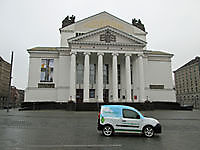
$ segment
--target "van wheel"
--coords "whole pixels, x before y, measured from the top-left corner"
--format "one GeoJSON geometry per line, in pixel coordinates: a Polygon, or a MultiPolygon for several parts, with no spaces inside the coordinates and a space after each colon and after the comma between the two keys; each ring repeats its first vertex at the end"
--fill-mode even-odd
{"type": "Polygon", "coordinates": [[[107,125],[104,126],[102,131],[103,135],[108,137],[112,135],[114,131],[112,127],[113,126],[107,125]]]}
{"type": "Polygon", "coordinates": [[[143,133],[146,137],[150,138],[154,136],[154,130],[152,126],[147,126],[143,129],[143,133]]]}

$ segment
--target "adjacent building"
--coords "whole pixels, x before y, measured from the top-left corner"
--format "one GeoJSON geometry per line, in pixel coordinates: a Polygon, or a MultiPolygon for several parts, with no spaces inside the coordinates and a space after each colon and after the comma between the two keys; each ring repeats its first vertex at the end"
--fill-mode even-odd
{"type": "Polygon", "coordinates": [[[11,90],[10,105],[13,107],[11,108],[15,108],[20,107],[21,103],[24,102],[24,90],[17,89],[15,86],[11,86],[11,90]]]}
{"type": "Polygon", "coordinates": [[[145,100],[156,101],[175,102],[175,92],[173,88],[172,78],[171,63],[172,54],[160,51],[154,51],[147,49],[147,44],[146,37],[147,33],[144,26],[140,20],[133,19],[131,23],[129,23],[106,12],[102,12],[95,15],[75,22],[75,16],[67,16],[62,22],[62,26],[60,29],[61,40],[60,47],[37,47],[28,49],[29,56],[29,71],[28,86],[25,91],[25,102],[64,102],[73,101],[77,103],[88,102],[144,102],[145,100]]]}
{"type": "Polygon", "coordinates": [[[2,108],[7,105],[7,101],[9,90],[10,72],[11,64],[10,64],[4,60],[3,59],[0,55],[0,108],[2,108]]]}
{"type": "Polygon", "coordinates": [[[19,100],[17,101],[18,103],[17,102],[17,107],[21,106],[21,105],[24,101],[24,90],[20,89],[18,89],[19,96],[19,100]]]}
{"type": "Polygon", "coordinates": [[[175,84],[176,92],[176,96],[177,102],[178,102],[183,105],[192,105],[196,108],[199,108],[200,104],[200,57],[195,57],[197,58],[193,59],[181,67],[174,71],[175,84]]]}

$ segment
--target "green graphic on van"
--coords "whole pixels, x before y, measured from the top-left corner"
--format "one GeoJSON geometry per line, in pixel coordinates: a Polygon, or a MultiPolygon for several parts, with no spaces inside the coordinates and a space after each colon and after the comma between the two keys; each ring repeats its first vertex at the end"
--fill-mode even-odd
{"type": "Polygon", "coordinates": [[[104,123],[105,120],[103,116],[101,119],[101,123],[104,123]]]}

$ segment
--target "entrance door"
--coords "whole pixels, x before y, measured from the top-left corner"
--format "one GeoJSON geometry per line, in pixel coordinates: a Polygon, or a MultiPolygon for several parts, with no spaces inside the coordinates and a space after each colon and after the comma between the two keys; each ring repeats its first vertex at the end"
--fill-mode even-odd
{"type": "Polygon", "coordinates": [[[103,99],[105,103],[108,103],[109,101],[109,89],[103,89],[103,99]]]}
{"type": "Polygon", "coordinates": [[[83,89],[76,89],[76,102],[79,103],[83,103],[83,89]]]}

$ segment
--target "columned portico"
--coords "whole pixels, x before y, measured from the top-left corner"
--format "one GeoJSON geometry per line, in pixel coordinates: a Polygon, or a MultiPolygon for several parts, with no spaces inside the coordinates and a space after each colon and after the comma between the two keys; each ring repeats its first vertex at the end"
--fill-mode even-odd
{"type": "MultiPolygon", "coordinates": [[[[84,58],[83,63],[84,61],[83,67],[84,65],[83,88],[83,102],[90,102],[90,95],[89,97],[90,91],[89,92],[90,86],[90,57],[91,53],[95,54],[96,53],[98,58],[97,63],[97,91],[96,93],[98,102],[102,102],[104,101],[103,88],[103,80],[104,76],[103,71],[103,58],[105,53],[110,55],[112,56],[112,60],[110,65],[112,65],[111,69],[112,73],[111,79],[112,81],[111,83],[112,97],[110,100],[113,102],[118,102],[118,69],[117,65],[118,63],[118,57],[119,53],[112,51],[114,52],[103,52],[92,52],[94,51],[89,52],[85,52],[83,53],[78,51],[76,52],[71,52],[71,58],[70,79],[70,97],[69,99],[75,102],[76,102],[76,60],[76,56],[77,52],[80,53],[84,54],[84,58]]],[[[120,53],[124,55],[121,57],[125,57],[125,69],[123,74],[125,75],[125,82],[124,86],[125,94],[125,101],[127,102],[131,102],[133,101],[131,95],[132,95],[131,90],[132,90],[131,83],[131,68],[132,70],[131,66],[131,56],[134,54],[127,52],[123,53],[120,53]]],[[[139,73],[138,72],[139,78],[139,94],[138,92],[139,98],[139,102],[143,102],[145,100],[144,77],[143,56],[143,54],[137,54],[139,73]]]]}
{"type": "Polygon", "coordinates": [[[112,82],[113,96],[113,102],[117,102],[118,100],[118,84],[117,75],[118,77],[117,70],[117,59],[118,53],[112,53],[113,58],[112,61],[112,79],[113,77],[112,82]]]}
{"type": "Polygon", "coordinates": [[[98,97],[98,102],[103,102],[103,57],[104,53],[97,53],[98,59],[98,89],[97,87],[98,91],[98,95],[97,93],[98,97]]]}
{"type": "Polygon", "coordinates": [[[143,59],[143,55],[141,54],[138,55],[139,63],[139,102],[144,102],[145,100],[144,84],[144,74],[143,59]]]}
{"type": "Polygon", "coordinates": [[[83,101],[85,102],[89,102],[89,77],[90,63],[89,64],[90,60],[89,61],[90,58],[89,57],[90,53],[89,52],[85,52],[84,55],[85,55],[84,64],[84,83],[83,81],[84,85],[84,96],[83,101]]]}
{"type": "Polygon", "coordinates": [[[74,52],[69,53],[71,54],[71,58],[70,71],[70,95],[69,99],[75,102],[76,102],[76,54],[78,53],[74,52]]]}
{"type": "Polygon", "coordinates": [[[131,77],[130,62],[130,58],[131,54],[127,54],[129,53],[125,54],[125,65],[126,79],[126,100],[127,102],[131,102],[131,77]]]}

